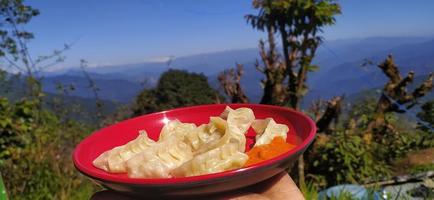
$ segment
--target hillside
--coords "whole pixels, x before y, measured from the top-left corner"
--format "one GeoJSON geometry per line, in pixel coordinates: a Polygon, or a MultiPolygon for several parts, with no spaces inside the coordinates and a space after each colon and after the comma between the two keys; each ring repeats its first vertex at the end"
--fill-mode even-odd
{"type": "MultiPolygon", "coordinates": [[[[74,119],[83,122],[91,124],[97,121],[96,116],[97,110],[96,106],[96,102],[94,98],[86,98],[69,94],[62,94],[56,91],[52,92],[48,92],[44,91],[44,107],[55,112],[59,111],[55,109],[58,109],[62,111],[62,117],[70,119],[74,119]]],[[[12,76],[8,76],[7,82],[1,82],[0,89],[0,97],[5,97],[11,101],[17,101],[21,99],[26,96],[25,92],[26,88],[22,77],[12,76]]],[[[100,101],[103,105],[100,112],[104,115],[112,114],[117,108],[120,104],[109,100],[101,99],[100,101]]]]}
{"type": "MultiPolygon", "coordinates": [[[[327,71],[320,72],[315,79],[311,81],[311,87],[315,89],[309,93],[309,97],[320,96],[328,98],[334,95],[344,94],[351,94],[366,89],[377,87],[383,85],[386,80],[386,78],[376,66],[368,66],[362,67],[361,64],[363,63],[362,58],[352,62],[347,62],[336,66],[327,71]]],[[[431,55],[434,55],[434,40],[429,40],[431,41],[414,44],[402,45],[391,49],[372,53],[365,57],[377,63],[381,62],[389,54],[394,55],[396,65],[398,65],[402,75],[404,75],[412,69],[416,74],[416,76],[421,76],[426,75],[434,71],[434,60],[431,55]]]]}
{"type": "MultiPolygon", "coordinates": [[[[99,89],[98,94],[100,98],[112,101],[120,102],[124,103],[129,102],[134,98],[143,87],[139,82],[123,80],[121,79],[109,79],[108,77],[104,77],[104,75],[96,75],[96,76],[92,74],[91,76],[96,85],[99,89]]],[[[67,86],[72,85],[74,86],[75,90],[70,92],[70,95],[79,97],[88,98],[94,98],[94,93],[89,87],[89,81],[81,75],[59,75],[61,76],[48,77],[44,78],[42,82],[44,91],[50,93],[57,93],[56,86],[60,83],[67,86]]]]}
{"type": "MultiPolygon", "coordinates": [[[[310,74],[308,81],[311,89],[307,96],[306,101],[319,97],[327,98],[344,93],[348,95],[363,90],[377,87],[383,84],[385,79],[377,67],[373,66],[360,67],[365,57],[377,63],[391,53],[396,57],[396,63],[402,68],[402,74],[412,69],[419,75],[427,74],[434,69],[434,60],[431,55],[434,55],[434,39],[422,37],[377,37],[372,38],[325,41],[319,49],[314,62],[320,66],[320,70],[310,74]]],[[[218,88],[217,76],[220,71],[234,66],[236,62],[244,64],[245,73],[241,81],[247,94],[253,102],[258,102],[262,94],[259,82],[264,76],[253,67],[258,54],[256,47],[251,49],[230,50],[175,58],[170,64],[163,62],[151,62],[112,66],[89,67],[87,70],[100,89],[100,97],[111,101],[130,102],[144,86],[151,87],[157,82],[160,74],[169,68],[185,69],[189,71],[203,73],[208,76],[209,82],[213,87],[218,88]]],[[[93,95],[88,88],[88,82],[84,79],[81,70],[72,69],[59,73],[51,73],[46,76],[44,89],[48,92],[55,92],[55,83],[60,82],[67,84],[72,83],[76,85],[76,91],[71,94],[73,95],[92,99],[93,95]]]]}

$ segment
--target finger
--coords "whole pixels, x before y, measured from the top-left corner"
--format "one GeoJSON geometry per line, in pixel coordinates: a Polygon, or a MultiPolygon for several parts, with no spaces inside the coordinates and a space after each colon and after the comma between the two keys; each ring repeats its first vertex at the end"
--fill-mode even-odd
{"type": "Polygon", "coordinates": [[[297,186],[291,178],[286,172],[283,172],[267,180],[241,190],[236,191],[236,193],[232,192],[231,194],[226,194],[223,199],[222,197],[215,199],[245,200],[260,200],[264,199],[283,200],[303,200],[305,199],[301,192],[297,186]]]}
{"type": "Polygon", "coordinates": [[[294,200],[303,200],[305,199],[303,195],[297,186],[292,179],[286,172],[282,172],[271,179],[268,183],[270,185],[263,190],[261,194],[264,196],[274,200],[285,200],[289,199],[294,200]]]}
{"type": "Polygon", "coordinates": [[[233,197],[223,198],[221,199],[232,200],[270,200],[270,199],[259,194],[253,193],[240,193],[242,194],[231,196],[233,197]]]}

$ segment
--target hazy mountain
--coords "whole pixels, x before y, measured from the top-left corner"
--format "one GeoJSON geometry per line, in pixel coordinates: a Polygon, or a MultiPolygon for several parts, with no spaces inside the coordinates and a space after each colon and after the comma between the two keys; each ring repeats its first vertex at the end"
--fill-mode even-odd
{"type": "MultiPolygon", "coordinates": [[[[386,78],[377,66],[368,66],[362,67],[363,59],[359,59],[355,61],[343,63],[333,67],[328,70],[318,73],[314,80],[309,81],[312,89],[309,94],[310,97],[321,96],[327,98],[333,95],[337,95],[345,93],[350,94],[366,89],[377,87],[383,85],[387,80],[386,78]]],[[[427,75],[432,72],[434,72],[434,39],[426,42],[421,43],[401,45],[387,50],[371,53],[365,57],[377,63],[378,63],[384,60],[388,54],[392,54],[395,58],[395,62],[399,67],[401,73],[404,77],[411,69],[415,72],[417,76],[427,75]]]]}
{"type": "Polygon", "coordinates": [[[394,48],[400,46],[410,44],[415,44],[424,42],[428,41],[433,38],[421,37],[370,37],[372,38],[351,39],[347,39],[328,41],[324,41],[322,45],[318,48],[317,55],[313,62],[315,62],[324,69],[328,69],[332,67],[345,62],[349,62],[357,60],[361,60],[372,54],[374,52],[380,52],[394,48]]]}
{"type": "MultiPolygon", "coordinates": [[[[385,78],[376,66],[360,67],[364,59],[369,59],[377,63],[382,60],[390,53],[394,55],[397,63],[401,68],[403,73],[407,73],[411,69],[415,70],[417,75],[422,75],[434,70],[434,39],[421,37],[376,37],[374,38],[327,41],[319,48],[314,62],[320,66],[320,70],[309,75],[308,81],[311,89],[308,95],[307,100],[321,96],[325,98],[344,93],[351,94],[362,90],[380,86],[384,83],[385,78]]],[[[264,76],[254,68],[254,62],[258,56],[258,51],[255,47],[250,49],[232,50],[174,58],[171,62],[151,62],[112,66],[90,67],[86,70],[100,89],[100,98],[125,102],[132,100],[143,87],[142,83],[146,82],[146,86],[151,87],[155,85],[161,73],[169,68],[185,69],[189,71],[203,73],[209,77],[209,82],[218,89],[218,82],[216,78],[219,72],[230,67],[234,67],[236,62],[244,64],[245,72],[241,82],[252,102],[258,102],[262,94],[260,81],[264,76]]],[[[77,85],[76,90],[73,95],[84,97],[92,97],[93,95],[87,87],[88,83],[80,70],[69,70],[60,75],[59,74],[47,76],[44,81],[46,90],[51,92],[55,91],[55,82],[73,83],[77,85]]]]}
{"type": "MultiPolygon", "coordinates": [[[[122,102],[128,102],[134,99],[134,98],[139,92],[143,87],[140,83],[119,79],[105,79],[99,78],[96,76],[92,78],[99,91],[98,92],[99,98],[113,101],[122,102]]],[[[62,84],[69,87],[71,84],[74,88],[74,91],[69,91],[69,95],[81,97],[86,98],[94,98],[94,94],[91,88],[89,88],[89,80],[81,76],[67,75],[61,75],[59,76],[51,77],[47,77],[42,80],[44,92],[55,93],[59,93],[56,88],[58,84],[62,84]]]]}
{"type": "MultiPolygon", "coordinates": [[[[353,40],[337,41],[327,44],[328,48],[335,49],[333,53],[324,51],[324,48],[319,50],[317,59],[314,61],[320,66],[320,70],[310,74],[308,81],[309,82],[310,90],[306,98],[306,102],[310,102],[313,99],[321,97],[324,98],[329,98],[334,95],[339,95],[344,93],[348,95],[373,88],[381,86],[388,80],[376,66],[372,66],[360,67],[365,58],[369,59],[377,63],[385,59],[388,54],[392,53],[404,76],[408,71],[414,70],[417,76],[422,76],[434,71],[434,58],[429,57],[434,55],[434,40],[430,40],[426,38],[369,38],[371,39],[353,40]],[[333,58],[335,60],[328,63],[326,61],[333,58]],[[341,58],[341,62],[336,61],[338,57],[341,58]],[[329,63],[339,63],[333,66],[329,63]],[[324,64],[319,63],[324,62],[324,64]]],[[[241,81],[250,99],[257,103],[260,100],[262,93],[259,81],[265,77],[255,69],[252,62],[245,64],[245,73],[241,81]]],[[[216,79],[214,75],[211,79],[216,79]]]]}
{"type": "Polygon", "coordinates": [[[255,48],[248,48],[250,49],[230,50],[225,51],[210,53],[202,54],[190,56],[177,58],[173,61],[171,67],[179,69],[184,69],[195,72],[200,72],[206,75],[212,75],[217,73],[225,69],[229,68],[234,67],[236,63],[241,63],[241,64],[253,62],[258,56],[258,50],[255,48]]]}
{"type": "MultiPolygon", "coordinates": [[[[97,112],[96,102],[93,96],[86,98],[74,93],[68,94],[63,94],[56,92],[46,92],[45,93],[43,106],[48,109],[58,113],[59,109],[58,106],[62,106],[61,110],[64,112],[61,116],[65,118],[72,119],[87,123],[93,123],[98,121],[95,115],[97,112]]],[[[0,97],[5,97],[11,101],[11,102],[15,102],[20,100],[27,95],[26,92],[27,88],[26,83],[23,76],[8,76],[7,81],[0,83],[0,97]]],[[[113,113],[117,109],[120,104],[109,100],[100,99],[102,106],[100,110],[99,110],[103,116],[113,113]]]]}

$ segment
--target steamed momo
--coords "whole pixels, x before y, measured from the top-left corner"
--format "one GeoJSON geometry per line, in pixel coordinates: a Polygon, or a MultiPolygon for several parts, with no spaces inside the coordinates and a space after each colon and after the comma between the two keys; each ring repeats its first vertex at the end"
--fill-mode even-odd
{"type": "Polygon", "coordinates": [[[235,110],[228,107],[224,111],[221,116],[223,118],[227,118],[226,123],[225,132],[221,139],[213,141],[208,144],[200,149],[199,152],[202,153],[211,149],[216,148],[228,143],[236,143],[240,152],[245,152],[245,147],[246,141],[245,134],[251,125],[255,118],[254,114],[252,110],[248,108],[239,108],[235,110]]]}
{"type": "Polygon", "coordinates": [[[182,141],[187,144],[194,150],[198,149],[200,144],[200,141],[198,135],[198,130],[195,124],[189,123],[182,123],[177,120],[174,120],[169,122],[163,127],[158,141],[160,142],[164,142],[166,140],[171,137],[175,137],[179,140],[182,141]]]}
{"type": "Polygon", "coordinates": [[[185,162],[191,159],[193,155],[191,147],[175,137],[170,137],[162,142],[155,145],[136,155],[132,158],[126,162],[126,167],[128,172],[128,176],[132,178],[166,178],[170,177],[170,171],[181,165],[185,162]]]}
{"type": "Polygon", "coordinates": [[[289,129],[286,125],[282,124],[278,124],[271,118],[267,118],[263,120],[255,120],[252,125],[252,127],[255,131],[257,133],[256,138],[256,142],[254,146],[265,145],[263,144],[268,144],[272,141],[274,137],[281,137],[285,140],[286,140],[289,129]]]}
{"type": "Polygon", "coordinates": [[[145,131],[139,131],[139,136],[135,139],[121,146],[116,147],[101,154],[93,161],[93,165],[98,168],[111,173],[127,173],[128,177],[133,178],[163,178],[193,176],[220,172],[240,168],[244,166],[250,157],[245,153],[246,139],[246,133],[251,126],[257,134],[255,146],[269,143],[276,137],[280,136],[286,140],[288,129],[286,125],[276,123],[271,117],[263,120],[255,120],[255,116],[252,110],[248,108],[243,108],[233,109],[227,106],[220,116],[214,116],[209,118],[209,123],[200,125],[189,123],[183,123],[178,120],[172,120],[165,124],[161,131],[157,141],[150,139],[145,131]]]}
{"type": "Polygon", "coordinates": [[[228,143],[216,148],[211,150],[207,152],[197,155],[192,159],[181,166],[175,169],[171,172],[172,176],[176,177],[195,176],[200,175],[220,172],[228,170],[235,169],[242,167],[245,163],[249,157],[244,153],[239,151],[237,143],[228,143]]]}
{"type": "Polygon", "coordinates": [[[192,148],[193,152],[195,152],[201,147],[205,144],[212,142],[210,141],[215,141],[221,138],[224,133],[226,126],[226,121],[218,117],[210,117],[210,124],[204,124],[198,127],[194,124],[190,123],[182,123],[177,120],[174,120],[167,123],[162,129],[158,142],[163,142],[171,137],[175,137],[179,140],[187,144],[192,148]]]}
{"type": "Polygon", "coordinates": [[[93,165],[96,167],[111,173],[125,173],[126,171],[125,162],[131,158],[135,155],[141,152],[147,148],[155,144],[155,141],[154,141],[148,137],[146,131],[141,130],[143,131],[139,131],[139,136],[135,139],[131,141],[124,145],[116,147],[103,153],[93,161],[93,165]]]}

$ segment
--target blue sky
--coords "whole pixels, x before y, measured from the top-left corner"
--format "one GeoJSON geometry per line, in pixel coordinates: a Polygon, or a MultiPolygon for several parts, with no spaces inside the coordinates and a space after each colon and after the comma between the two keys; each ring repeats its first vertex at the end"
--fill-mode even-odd
{"type": "MultiPolygon", "coordinates": [[[[30,47],[34,56],[47,54],[56,48],[60,48],[66,43],[74,43],[71,49],[65,53],[67,60],[55,68],[61,68],[75,66],[79,64],[80,59],[85,59],[92,65],[105,65],[142,62],[156,60],[172,55],[176,57],[224,50],[256,47],[258,39],[265,35],[254,30],[245,22],[244,15],[257,12],[251,8],[251,0],[101,0],[76,0],[72,1],[60,0],[29,0],[28,3],[41,11],[41,15],[33,19],[25,28],[35,33],[35,38],[31,43],[30,47]]],[[[326,40],[330,40],[379,36],[434,36],[434,1],[428,0],[409,1],[405,0],[365,0],[361,1],[353,0],[339,1],[342,7],[342,15],[338,16],[336,25],[325,29],[324,36],[326,40]]]]}

